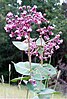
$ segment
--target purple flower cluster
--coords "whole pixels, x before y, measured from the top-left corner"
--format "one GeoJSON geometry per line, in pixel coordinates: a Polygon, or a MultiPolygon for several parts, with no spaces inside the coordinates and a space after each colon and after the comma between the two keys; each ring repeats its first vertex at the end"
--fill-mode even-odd
{"type": "Polygon", "coordinates": [[[53,39],[49,40],[47,44],[45,44],[44,49],[44,57],[42,57],[46,60],[51,57],[54,52],[54,50],[56,50],[60,48],[60,46],[58,45],[62,44],[63,40],[60,40],[60,35],[58,35],[60,34],[56,35],[53,39]]]}
{"type": "Polygon", "coordinates": [[[44,23],[43,22],[47,23],[49,22],[44,16],[46,16],[46,15],[45,13],[43,17],[42,13],[41,12],[37,12],[37,7],[35,4],[32,8],[29,6],[27,6],[19,7],[20,13],[19,15],[14,15],[14,14],[10,12],[7,14],[6,21],[7,23],[5,27],[4,27],[7,33],[8,31],[9,35],[11,38],[14,37],[18,40],[19,40],[24,36],[26,40],[22,41],[28,43],[28,39],[30,42],[30,52],[31,56],[33,54],[37,56],[39,56],[40,59],[44,59],[46,60],[51,57],[51,55],[55,52],[53,51],[59,49],[59,45],[64,41],[62,40],[60,40],[60,33],[57,35],[52,39],[50,39],[50,36],[54,35],[53,34],[52,30],[55,28],[53,26],[41,27],[40,28],[40,24],[44,23]],[[38,34],[42,37],[43,37],[45,44],[44,46],[37,46],[36,41],[36,39],[34,40],[29,37],[29,34],[33,31],[32,28],[32,24],[34,24],[38,25],[38,29],[36,31],[40,33],[38,34]],[[43,54],[43,55],[40,54],[38,50],[39,50],[39,47],[42,47],[44,49],[43,54]]]}
{"type": "Polygon", "coordinates": [[[50,35],[53,35],[53,33],[54,32],[50,31],[54,29],[54,27],[50,26],[46,27],[45,27],[37,29],[37,33],[38,32],[41,34],[39,35],[43,35],[45,40],[49,40],[50,39],[50,35]]]}
{"type": "Polygon", "coordinates": [[[9,36],[12,37],[17,37],[15,38],[20,40],[22,37],[23,36],[27,36],[29,32],[30,34],[32,31],[32,23],[37,24],[37,25],[42,23],[43,22],[48,22],[43,16],[41,12],[37,12],[36,10],[37,6],[35,4],[32,8],[29,6],[25,7],[27,6],[19,7],[19,9],[21,12],[19,16],[17,15],[12,15],[14,14],[10,12],[7,14],[6,21],[7,23],[5,27],[4,27],[7,33],[8,32],[9,32],[9,36]]]}

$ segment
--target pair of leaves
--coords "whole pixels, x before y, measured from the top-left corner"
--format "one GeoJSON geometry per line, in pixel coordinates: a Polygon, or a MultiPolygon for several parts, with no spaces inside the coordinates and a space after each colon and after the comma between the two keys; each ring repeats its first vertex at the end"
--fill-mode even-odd
{"type": "MultiPolygon", "coordinates": [[[[56,70],[52,65],[48,64],[43,64],[43,66],[40,65],[42,64],[36,63],[31,63],[31,73],[32,79],[39,80],[49,79],[47,78],[54,76],[52,75],[56,75],[56,70]]],[[[29,62],[19,62],[15,64],[14,62],[15,69],[17,72],[21,74],[30,76],[30,67],[29,62]]]]}
{"type": "MultiPolygon", "coordinates": [[[[12,42],[14,46],[16,46],[19,50],[24,51],[28,50],[28,43],[18,41],[14,41],[12,42]]],[[[36,44],[37,46],[44,46],[45,44],[44,40],[42,38],[42,45],[41,44],[41,38],[39,38],[38,40],[37,38],[36,44]]]]}

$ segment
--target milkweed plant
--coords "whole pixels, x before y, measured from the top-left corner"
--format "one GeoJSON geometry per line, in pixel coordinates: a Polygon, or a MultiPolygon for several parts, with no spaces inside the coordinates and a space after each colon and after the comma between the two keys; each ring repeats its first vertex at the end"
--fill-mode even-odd
{"type": "MultiPolygon", "coordinates": [[[[60,39],[60,32],[56,35],[54,37],[53,29],[54,31],[54,27],[49,25],[49,24],[49,21],[45,18],[46,14],[42,14],[42,13],[37,11],[37,7],[36,5],[32,6],[34,7],[26,6],[19,7],[19,12],[21,12],[17,15],[15,15],[11,12],[8,13],[6,17],[6,24],[4,28],[10,37],[15,39],[15,40],[11,42],[20,50],[25,52],[28,56],[29,61],[23,62],[14,63],[15,70],[19,73],[23,75],[22,77],[17,78],[10,80],[13,82],[15,82],[19,80],[23,80],[26,85],[28,89],[29,90],[33,91],[38,98],[36,99],[48,99],[48,96],[50,99],[50,95],[56,92],[55,90],[49,88],[48,85],[47,81],[52,77],[57,74],[57,70],[50,64],[51,57],[55,50],[59,49],[60,47],[60,43],[61,45],[63,41],[64,40],[60,39]],[[31,35],[32,34],[33,36],[33,26],[37,26],[38,27],[34,30],[37,31],[34,33],[38,33],[39,37],[32,38],[31,35]],[[32,63],[32,55],[33,55],[40,60],[40,63],[32,63]],[[49,60],[49,63],[44,63],[44,59],[45,61],[49,60]],[[42,82],[45,81],[45,84],[42,82]],[[24,40],[22,39],[24,36],[24,40]],[[48,24],[48,25],[44,25],[47,24],[48,24]],[[46,85],[47,83],[47,87],[46,85]]],[[[28,99],[28,94],[27,97],[28,99]]]]}

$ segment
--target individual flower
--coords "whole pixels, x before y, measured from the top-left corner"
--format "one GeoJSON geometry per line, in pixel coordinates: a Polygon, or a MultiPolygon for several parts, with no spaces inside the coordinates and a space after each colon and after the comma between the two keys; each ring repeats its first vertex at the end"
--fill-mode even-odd
{"type": "Polygon", "coordinates": [[[19,10],[22,11],[22,7],[20,5],[19,10]]]}
{"type": "Polygon", "coordinates": [[[12,18],[13,17],[13,13],[11,12],[10,11],[7,15],[8,18],[12,18]]]}
{"type": "Polygon", "coordinates": [[[37,6],[35,4],[30,11],[34,13],[36,13],[36,10],[37,6]]]}

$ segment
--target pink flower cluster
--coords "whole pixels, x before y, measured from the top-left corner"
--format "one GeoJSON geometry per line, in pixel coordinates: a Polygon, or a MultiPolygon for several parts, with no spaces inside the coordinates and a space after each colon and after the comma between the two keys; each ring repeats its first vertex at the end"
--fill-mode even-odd
{"type": "Polygon", "coordinates": [[[19,7],[20,13],[19,15],[14,15],[14,14],[10,12],[7,14],[6,21],[7,23],[5,27],[4,27],[6,31],[7,32],[8,32],[10,37],[14,37],[18,40],[19,40],[24,36],[26,40],[22,41],[28,43],[28,39],[30,42],[30,54],[33,55],[33,54],[37,56],[39,56],[40,59],[44,59],[46,60],[51,57],[51,55],[55,52],[53,51],[59,49],[59,45],[64,41],[62,40],[60,40],[60,33],[57,35],[52,39],[50,39],[50,36],[54,35],[53,34],[52,30],[55,28],[53,26],[41,27],[40,23],[41,25],[44,21],[46,23],[50,22],[43,17],[46,15],[45,13],[44,16],[43,16],[41,12],[37,12],[37,7],[35,4],[32,8],[29,6],[25,7],[27,6],[19,7]],[[34,24],[38,25],[38,29],[36,31],[40,33],[38,34],[42,37],[43,37],[45,44],[44,46],[37,46],[36,41],[36,39],[34,40],[29,37],[29,35],[32,31],[32,24],[34,24]],[[44,49],[43,54],[43,56],[40,54],[38,50],[39,50],[39,47],[42,47],[44,49]]]}
{"type": "Polygon", "coordinates": [[[53,35],[53,33],[54,32],[50,31],[54,29],[54,27],[50,26],[46,27],[45,27],[37,29],[37,33],[38,32],[41,34],[39,35],[43,35],[45,40],[49,40],[50,39],[50,35],[53,35]]]}
{"type": "Polygon", "coordinates": [[[42,23],[43,22],[48,22],[43,16],[41,12],[37,12],[36,10],[37,6],[35,4],[32,8],[29,6],[25,7],[27,6],[19,7],[19,10],[22,12],[18,15],[12,15],[14,14],[10,12],[7,14],[6,21],[7,23],[5,27],[4,27],[7,33],[8,32],[9,32],[9,36],[12,37],[17,37],[15,38],[20,40],[22,37],[23,36],[27,36],[29,32],[30,34],[32,31],[32,24],[37,24],[37,25],[42,23]]]}
{"type": "Polygon", "coordinates": [[[46,60],[51,57],[54,52],[54,50],[56,50],[60,48],[60,44],[62,44],[63,40],[60,40],[60,35],[58,35],[60,34],[56,35],[53,39],[49,40],[47,44],[45,44],[44,49],[44,57],[42,57],[46,60]]]}
{"type": "MultiPolygon", "coordinates": [[[[30,53],[31,57],[33,55],[35,55],[41,59],[43,59],[47,60],[48,58],[52,58],[51,57],[54,52],[54,50],[56,50],[60,48],[60,44],[62,44],[63,40],[60,39],[60,34],[59,34],[54,37],[54,38],[47,41],[44,46],[42,46],[38,47],[36,43],[36,39],[34,40],[30,38],[30,53]],[[39,52],[39,48],[43,48],[44,49],[43,53],[43,57],[39,52]]],[[[28,39],[27,39],[25,40],[23,41],[27,43],[28,43],[28,39]]],[[[27,50],[26,53],[28,53],[27,50]]]]}

